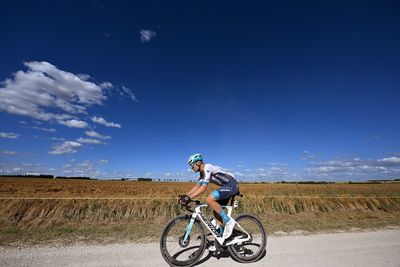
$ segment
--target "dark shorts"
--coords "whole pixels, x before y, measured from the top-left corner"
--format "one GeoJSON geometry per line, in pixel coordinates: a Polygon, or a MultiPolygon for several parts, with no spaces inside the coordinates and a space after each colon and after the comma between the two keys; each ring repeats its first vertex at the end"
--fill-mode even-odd
{"type": "Polygon", "coordinates": [[[231,197],[235,195],[239,192],[239,188],[238,184],[235,180],[219,188],[211,193],[220,205],[227,205],[231,197]]]}

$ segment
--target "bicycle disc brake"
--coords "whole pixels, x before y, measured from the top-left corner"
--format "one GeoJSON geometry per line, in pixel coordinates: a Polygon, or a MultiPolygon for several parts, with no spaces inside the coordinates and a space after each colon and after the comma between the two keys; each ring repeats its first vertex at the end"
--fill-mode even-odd
{"type": "Polygon", "coordinates": [[[187,239],[187,241],[184,241],[184,236],[181,236],[179,239],[179,243],[180,247],[184,248],[188,246],[190,242],[190,234],[187,239]]]}

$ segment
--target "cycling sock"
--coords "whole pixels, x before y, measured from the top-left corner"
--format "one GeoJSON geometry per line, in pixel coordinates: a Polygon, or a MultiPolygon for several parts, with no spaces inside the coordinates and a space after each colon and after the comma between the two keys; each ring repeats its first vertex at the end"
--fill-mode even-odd
{"type": "Polygon", "coordinates": [[[219,212],[219,214],[221,217],[225,222],[226,223],[227,223],[231,220],[230,219],[227,215],[223,209],[219,212]]]}
{"type": "Polygon", "coordinates": [[[222,235],[224,231],[224,226],[223,228],[222,226],[218,228],[219,233],[222,235]]]}

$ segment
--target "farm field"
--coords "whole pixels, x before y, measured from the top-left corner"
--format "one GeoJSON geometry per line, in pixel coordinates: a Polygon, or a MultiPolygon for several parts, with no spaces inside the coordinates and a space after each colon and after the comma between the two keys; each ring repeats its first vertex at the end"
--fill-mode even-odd
{"type": "MultiPolygon", "coordinates": [[[[176,197],[190,189],[195,183],[136,182],[130,181],[104,181],[9,178],[0,178],[0,246],[18,246],[26,244],[71,243],[104,243],[129,241],[146,242],[158,240],[161,231],[165,223],[178,214],[183,212],[177,204],[176,197]]],[[[400,183],[372,184],[243,184],[239,186],[244,198],[238,198],[240,204],[235,213],[253,213],[262,219],[269,233],[289,233],[294,231],[317,232],[400,227],[400,183]]],[[[207,192],[214,190],[215,186],[211,185],[207,192]]]]}

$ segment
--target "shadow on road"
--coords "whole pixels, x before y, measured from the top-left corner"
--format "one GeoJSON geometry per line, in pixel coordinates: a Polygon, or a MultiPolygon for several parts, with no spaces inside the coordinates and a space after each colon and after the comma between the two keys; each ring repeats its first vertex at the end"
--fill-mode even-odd
{"type": "MultiPolygon", "coordinates": [[[[212,257],[216,258],[218,260],[222,258],[230,258],[234,261],[237,262],[239,262],[232,258],[228,250],[226,249],[221,250],[223,251],[216,252],[208,251],[208,254],[200,260],[193,265],[193,266],[197,266],[202,264],[206,262],[212,257]]],[[[265,250],[260,258],[256,260],[258,261],[262,260],[266,255],[266,250],[265,250]]],[[[208,250],[208,245],[207,248],[208,250]]]]}

